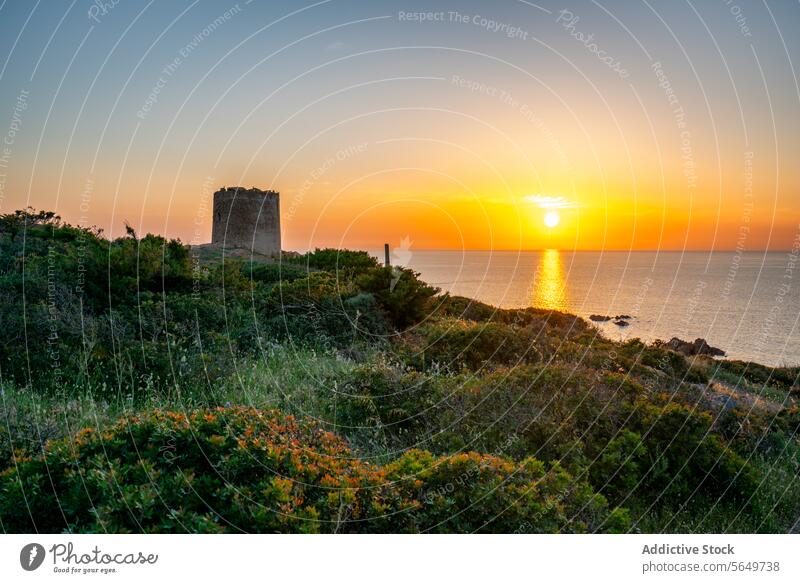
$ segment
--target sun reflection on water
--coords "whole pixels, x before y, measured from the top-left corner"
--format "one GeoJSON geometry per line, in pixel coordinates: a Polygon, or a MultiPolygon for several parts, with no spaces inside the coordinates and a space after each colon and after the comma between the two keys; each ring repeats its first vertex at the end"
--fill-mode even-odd
{"type": "Polygon", "coordinates": [[[543,251],[531,285],[531,303],[533,307],[563,311],[566,307],[567,297],[561,257],[558,249],[548,249],[543,251]]]}

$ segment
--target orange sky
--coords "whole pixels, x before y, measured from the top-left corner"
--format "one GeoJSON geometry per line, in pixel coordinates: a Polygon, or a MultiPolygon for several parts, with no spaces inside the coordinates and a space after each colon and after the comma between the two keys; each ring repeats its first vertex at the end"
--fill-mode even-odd
{"type": "MultiPolygon", "coordinates": [[[[279,2],[244,6],[187,53],[187,43],[219,15],[209,6],[191,10],[164,31],[177,7],[162,8],[163,14],[144,13],[129,32],[134,9],[120,5],[99,25],[88,31],[85,18],[67,17],[51,46],[44,44],[61,16],[44,14],[27,25],[25,11],[7,13],[3,25],[23,31],[3,73],[0,95],[8,121],[6,153],[0,152],[0,213],[27,206],[55,210],[70,222],[102,227],[111,237],[123,233],[123,224],[197,243],[210,240],[210,193],[223,186],[256,186],[281,191],[284,248],[301,250],[318,246],[376,248],[408,237],[416,248],[493,249],[788,249],[800,232],[800,171],[795,162],[800,151],[800,98],[788,57],[798,51],[796,35],[784,35],[786,45],[777,44],[771,13],[753,11],[749,19],[753,36],[745,39],[722,11],[700,6],[696,15],[671,4],[657,9],[611,2],[617,21],[589,2],[574,9],[603,50],[625,62],[625,77],[605,66],[557,20],[557,12],[511,1],[491,9],[496,20],[524,27],[529,37],[511,39],[471,25],[444,23],[419,26],[400,20],[391,3],[348,4],[347,9],[325,5],[264,29],[293,6],[279,2]],[[548,229],[542,220],[548,210],[558,213],[559,225],[548,229]],[[548,199],[560,201],[557,209],[546,209],[548,199]]],[[[775,6],[777,23],[784,7],[775,6]]]]}

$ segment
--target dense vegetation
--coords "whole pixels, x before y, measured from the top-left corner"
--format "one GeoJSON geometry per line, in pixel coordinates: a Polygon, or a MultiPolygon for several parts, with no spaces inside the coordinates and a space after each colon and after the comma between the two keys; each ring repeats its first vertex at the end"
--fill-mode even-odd
{"type": "Polygon", "coordinates": [[[64,225],[56,215],[27,210],[0,217],[0,527],[7,532],[626,532],[786,532],[800,529],[800,423],[798,369],[686,357],[662,345],[610,342],[578,316],[535,309],[501,310],[471,300],[439,294],[408,269],[383,267],[364,252],[318,250],[272,263],[233,259],[205,260],[178,241],[127,231],[124,237],[108,241],[99,231],[64,225]]]}

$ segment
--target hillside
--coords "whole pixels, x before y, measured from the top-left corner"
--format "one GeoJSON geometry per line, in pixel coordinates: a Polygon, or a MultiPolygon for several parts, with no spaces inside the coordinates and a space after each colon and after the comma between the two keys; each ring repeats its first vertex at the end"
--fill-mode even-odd
{"type": "Polygon", "coordinates": [[[179,241],[128,231],[125,237],[109,241],[96,231],[63,224],[56,215],[28,210],[0,216],[0,525],[5,532],[494,532],[797,532],[800,513],[800,370],[681,354],[664,345],[611,341],[578,316],[540,309],[502,310],[465,298],[443,295],[406,269],[382,267],[365,252],[324,249],[270,263],[205,251],[201,257],[179,241]]]}

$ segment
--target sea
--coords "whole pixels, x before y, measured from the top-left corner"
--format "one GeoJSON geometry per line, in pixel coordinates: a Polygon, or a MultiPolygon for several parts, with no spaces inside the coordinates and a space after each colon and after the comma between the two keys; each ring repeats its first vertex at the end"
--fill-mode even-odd
{"type": "Polygon", "coordinates": [[[465,296],[502,308],[534,307],[559,310],[583,316],[630,316],[627,326],[619,326],[612,320],[592,323],[608,338],[618,340],[639,338],[646,342],[677,337],[690,342],[699,337],[726,352],[726,358],[751,361],[773,366],[800,366],[800,255],[797,250],[790,252],[563,251],[559,250],[525,251],[465,251],[404,249],[392,263],[405,265],[420,273],[423,280],[453,295],[465,296]]]}

